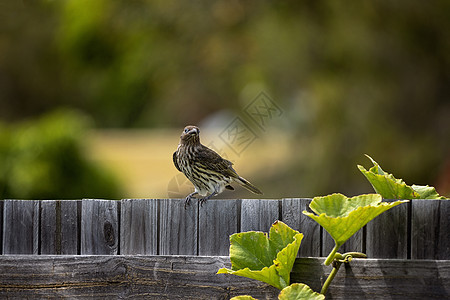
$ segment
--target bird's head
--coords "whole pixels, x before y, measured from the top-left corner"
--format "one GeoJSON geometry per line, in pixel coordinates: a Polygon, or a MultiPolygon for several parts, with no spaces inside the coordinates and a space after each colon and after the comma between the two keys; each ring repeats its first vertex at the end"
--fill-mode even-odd
{"type": "Polygon", "coordinates": [[[199,135],[200,131],[198,127],[197,126],[189,125],[190,126],[186,126],[183,131],[180,138],[181,139],[181,143],[187,144],[192,143],[192,144],[199,143],[199,135]]]}

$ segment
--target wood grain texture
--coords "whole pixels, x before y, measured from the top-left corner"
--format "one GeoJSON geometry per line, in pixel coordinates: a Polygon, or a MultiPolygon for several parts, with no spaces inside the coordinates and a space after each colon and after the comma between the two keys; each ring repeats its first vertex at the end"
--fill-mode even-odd
{"type": "Polygon", "coordinates": [[[3,220],[4,210],[4,200],[0,200],[0,255],[3,254],[3,237],[4,231],[3,227],[4,225],[3,220]]]}
{"type": "MultiPolygon", "coordinates": [[[[351,263],[342,265],[328,290],[326,299],[415,299],[419,300],[426,299],[450,299],[450,261],[446,260],[439,261],[435,260],[402,260],[380,259],[354,259],[351,263]]],[[[331,272],[331,267],[323,265],[324,259],[310,258],[297,259],[291,274],[291,282],[302,282],[308,285],[315,291],[320,291],[323,283],[331,272]]]]}
{"type": "Polygon", "coordinates": [[[4,226],[3,241],[3,254],[38,254],[39,250],[39,201],[35,200],[4,200],[3,222],[4,226]]]}
{"type": "Polygon", "coordinates": [[[35,257],[5,256],[0,258],[0,298],[40,298],[103,299],[107,297],[114,299],[136,298],[157,299],[228,299],[233,296],[241,294],[250,294],[261,299],[274,299],[278,293],[277,289],[260,282],[240,277],[215,274],[219,268],[230,265],[228,257],[162,256],[40,256],[35,257]]]}
{"type": "Polygon", "coordinates": [[[270,200],[262,199],[264,200],[252,199],[243,199],[241,206],[241,232],[252,231],[258,231],[269,232],[271,226],[279,217],[279,200],[270,200]]]}
{"type": "Polygon", "coordinates": [[[229,236],[234,233],[238,232],[238,211],[240,203],[239,200],[208,200],[203,206],[199,208],[199,250],[198,255],[229,255],[229,236]]]}
{"type": "Polygon", "coordinates": [[[81,211],[78,210],[78,207],[81,207],[82,200],[64,200],[59,202],[60,218],[57,223],[59,223],[60,227],[61,238],[61,254],[66,255],[79,254],[80,250],[80,225],[78,220],[82,221],[81,220],[81,211]]]}
{"type": "Polygon", "coordinates": [[[184,209],[184,199],[161,199],[160,202],[160,247],[159,254],[164,255],[198,255],[198,238],[197,234],[198,230],[198,205],[196,201],[194,201],[184,209]]]}
{"type": "Polygon", "coordinates": [[[408,206],[411,203],[406,203],[394,207],[378,216],[366,225],[367,230],[366,251],[367,256],[371,258],[391,258],[406,259],[408,256],[408,206]]]}
{"type": "Polygon", "coordinates": [[[309,206],[311,199],[289,198],[282,199],[282,221],[292,228],[304,234],[304,236],[299,251],[299,257],[309,257],[314,256],[316,257],[321,256],[321,228],[319,224],[301,212],[305,210],[310,211],[309,206]]]}
{"type": "Polygon", "coordinates": [[[412,200],[412,210],[411,243],[411,259],[450,259],[450,201],[446,200],[412,200]]]}
{"type": "Polygon", "coordinates": [[[99,255],[104,254],[115,255],[118,251],[118,238],[119,234],[118,229],[118,201],[110,200],[84,199],[82,201],[81,224],[81,254],[99,255]]]}
{"type": "Polygon", "coordinates": [[[45,200],[40,202],[40,241],[40,254],[60,254],[60,240],[58,236],[60,232],[57,225],[57,214],[61,212],[57,211],[57,200],[45,200]]]}
{"type": "Polygon", "coordinates": [[[153,254],[157,254],[158,248],[157,240],[158,242],[158,203],[156,199],[125,199],[121,201],[121,205],[120,248],[121,254],[131,255],[134,254],[141,254],[146,255],[153,254]]]}
{"type": "MultiPolygon", "coordinates": [[[[301,213],[307,209],[311,199],[291,199],[278,200],[210,200],[201,208],[196,201],[185,210],[183,200],[177,199],[140,199],[116,201],[106,200],[0,200],[0,247],[2,254],[110,254],[217,255],[228,255],[229,245],[229,237],[232,233],[253,230],[268,231],[272,221],[280,217],[283,222],[304,234],[299,253],[299,257],[311,257],[326,256],[333,245],[333,241],[323,229],[313,220],[301,213]]],[[[402,204],[382,214],[367,224],[366,235],[360,231],[342,246],[339,252],[362,251],[372,258],[450,259],[450,236],[447,229],[450,228],[450,200],[415,200],[408,204],[402,204]]]]}
{"type": "MultiPolygon", "coordinates": [[[[237,295],[248,294],[258,299],[276,299],[280,291],[259,281],[231,275],[215,274],[220,267],[230,267],[229,257],[164,256],[12,256],[0,256],[0,299],[40,299],[44,298],[103,299],[109,297],[113,299],[138,298],[159,299],[228,299],[237,295]]],[[[350,264],[342,266],[328,290],[327,299],[448,299],[450,295],[450,260],[414,260],[354,259],[350,264]]],[[[295,263],[291,277],[291,282],[304,282],[316,291],[320,290],[322,281],[328,276],[331,268],[323,265],[324,259],[314,258],[299,258],[295,263]]]]}

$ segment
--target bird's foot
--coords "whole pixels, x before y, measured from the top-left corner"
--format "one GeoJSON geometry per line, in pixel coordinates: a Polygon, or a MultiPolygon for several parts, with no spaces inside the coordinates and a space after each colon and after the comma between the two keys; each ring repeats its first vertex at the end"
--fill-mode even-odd
{"type": "Polygon", "coordinates": [[[206,197],[199,199],[199,200],[201,208],[204,202],[205,203],[209,198],[210,197],[206,197]]]}
{"type": "Polygon", "coordinates": [[[190,194],[185,198],[185,202],[184,207],[186,209],[188,205],[189,205],[191,200],[195,198],[194,195],[198,194],[196,193],[198,192],[194,192],[190,194]]]}
{"type": "Polygon", "coordinates": [[[207,200],[216,195],[217,195],[217,192],[213,192],[213,193],[206,197],[199,199],[200,204],[201,208],[202,206],[207,200]]]}

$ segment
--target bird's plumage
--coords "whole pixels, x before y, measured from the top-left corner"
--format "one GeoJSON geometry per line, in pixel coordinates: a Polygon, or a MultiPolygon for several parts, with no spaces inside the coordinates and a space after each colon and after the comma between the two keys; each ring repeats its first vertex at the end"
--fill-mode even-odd
{"type": "Polygon", "coordinates": [[[199,135],[200,131],[197,126],[186,126],[183,130],[177,150],[173,154],[173,161],[175,166],[180,172],[184,173],[189,180],[194,184],[195,191],[186,197],[186,204],[197,194],[205,198],[199,199],[202,203],[211,197],[220,193],[226,188],[233,190],[235,189],[229,183],[236,182],[253,193],[258,194],[263,194],[260,190],[245,179],[239,176],[233,168],[233,163],[228,160],[222,158],[219,154],[200,143],[199,135]]]}

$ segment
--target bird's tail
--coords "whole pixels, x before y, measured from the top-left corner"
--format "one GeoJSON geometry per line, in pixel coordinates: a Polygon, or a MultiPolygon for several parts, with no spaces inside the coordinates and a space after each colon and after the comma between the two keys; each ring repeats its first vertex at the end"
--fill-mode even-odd
{"type": "Polygon", "coordinates": [[[258,188],[242,177],[238,177],[240,178],[235,179],[237,183],[238,183],[243,187],[252,192],[256,194],[260,194],[261,195],[263,194],[258,188]]]}

